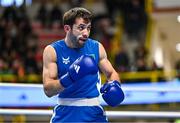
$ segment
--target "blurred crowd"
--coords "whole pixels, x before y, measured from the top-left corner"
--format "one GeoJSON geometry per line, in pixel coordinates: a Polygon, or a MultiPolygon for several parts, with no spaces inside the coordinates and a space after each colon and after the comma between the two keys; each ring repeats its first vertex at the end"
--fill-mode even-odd
{"type": "Polygon", "coordinates": [[[157,70],[161,70],[164,68],[160,68],[154,63],[147,65],[148,50],[146,49],[144,44],[145,42],[147,25],[148,21],[148,17],[145,8],[145,0],[127,0],[123,1],[119,0],[96,0],[92,1],[86,0],[62,0],[58,3],[50,3],[46,0],[37,2],[38,6],[32,18],[31,14],[33,13],[28,12],[25,5],[18,7],[14,6],[6,7],[1,7],[3,11],[1,12],[0,17],[0,74],[14,74],[19,76],[23,76],[29,74],[41,74],[42,70],[42,47],[39,46],[39,34],[36,32],[36,28],[32,25],[37,22],[39,22],[41,26],[41,30],[52,30],[53,26],[57,25],[58,29],[62,31],[62,16],[65,11],[72,7],[79,6],[83,6],[91,10],[94,14],[93,24],[91,33],[91,37],[100,41],[104,46],[107,51],[109,58],[113,57],[112,62],[115,68],[118,72],[141,71],[157,70]],[[116,32],[117,28],[123,28],[122,36],[119,40],[118,52],[111,54],[112,46],[112,42],[116,32]],[[122,22],[122,27],[118,27],[117,24],[118,21],[122,22]]]}
{"type": "Polygon", "coordinates": [[[1,51],[0,58],[0,73],[3,74],[15,74],[19,76],[24,76],[22,75],[34,73],[39,74],[41,69],[38,65],[37,49],[38,37],[32,30],[31,23],[26,12],[26,10],[25,6],[22,6],[18,8],[14,6],[9,7],[3,9],[5,10],[2,13],[0,20],[0,53],[1,51]]]}

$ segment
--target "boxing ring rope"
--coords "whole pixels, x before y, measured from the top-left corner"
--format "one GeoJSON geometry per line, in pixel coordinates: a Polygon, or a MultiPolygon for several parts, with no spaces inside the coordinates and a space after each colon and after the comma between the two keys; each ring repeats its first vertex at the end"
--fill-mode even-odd
{"type": "MultiPolygon", "coordinates": [[[[106,115],[111,119],[126,118],[175,118],[180,118],[180,112],[172,111],[106,111],[106,115]]],[[[52,110],[48,110],[32,109],[20,109],[0,108],[0,115],[16,115],[20,114],[29,115],[52,115],[52,110]]],[[[180,92],[180,88],[172,88],[160,86],[159,88],[149,87],[129,87],[122,86],[123,90],[126,91],[138,91],[155,92],[180,92]]],[[[16,84],[4,83],[0,83],[0,87],[5,87],[9,86],[16,87],[24,87],[22,88],[31,87],[38,88],[42,89],[43,85],[41,84],[16,84]]]]}
{"type": "MultiPolygon", "coordinates": [[[[106,111],[106,116],[107,114],[108,118],[112,119],[123,118],[180,118],[180,112],[164,112],[158,111],[160,112],[154,111],[106,111]]],[[[7,115],[16,115],[20,114],[29,115],[52,115],[52,110],[42,110],[26,109],[0,109],[0,114],[7,115]]]]}

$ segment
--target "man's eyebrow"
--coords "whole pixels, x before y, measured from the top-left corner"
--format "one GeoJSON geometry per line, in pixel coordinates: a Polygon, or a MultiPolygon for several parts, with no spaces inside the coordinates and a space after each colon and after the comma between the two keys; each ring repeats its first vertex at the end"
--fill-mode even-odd
{"type": "Polygon", "coordinates": [[[79,26],[91,26],[91,24],[79,24],[79,26]]]}

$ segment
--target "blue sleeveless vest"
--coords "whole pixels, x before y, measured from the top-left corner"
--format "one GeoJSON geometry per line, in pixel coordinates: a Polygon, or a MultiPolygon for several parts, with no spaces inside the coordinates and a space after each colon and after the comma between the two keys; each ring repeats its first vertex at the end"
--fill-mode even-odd
{"type": "MultiPolygon", "coordinates": [[[[55,49],[57,58],[58,74],[58,78],[59,78],[66,73],[70,65],[78,58],[82,55],[86,54],[90,55],[94,57],[97,64],[99,63],[99,45],[98,41],[88,38],[84,46],[81,48],[70,48],[66,45],[64,40],[60,40],[52,43],[51,46],[55,49]]],[[[100,85],[100,78],[99,71],[98,73],[94,75],[90,75],[86,76],[81,79],[77,81],[73,84],[59,93],[58,97],[61,98],[89,98],[98,97],[99,95],[99,91],[97,86],[100,85]]]]}

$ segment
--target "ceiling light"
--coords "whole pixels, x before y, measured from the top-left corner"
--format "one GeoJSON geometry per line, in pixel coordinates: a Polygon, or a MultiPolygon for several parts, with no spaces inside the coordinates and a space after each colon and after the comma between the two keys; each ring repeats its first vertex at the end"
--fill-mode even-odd
{"type": "Polygon", "coordinates": [[[180,51],[180,43],[176,44],[176,49],[179,53],[180,51]]]}
{"type": "Polygon", "coordinates": [[[180,15],[177,16],[177,20],[180,24],[180,15]]]}

